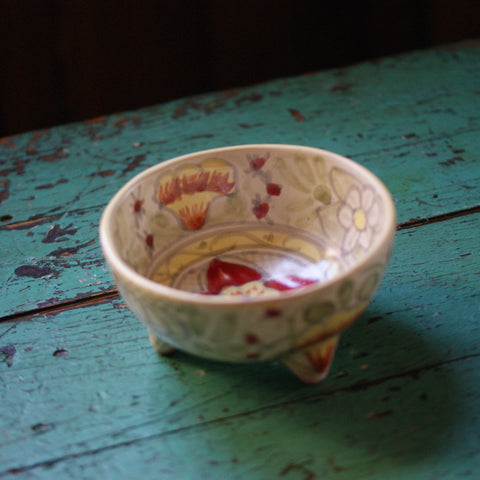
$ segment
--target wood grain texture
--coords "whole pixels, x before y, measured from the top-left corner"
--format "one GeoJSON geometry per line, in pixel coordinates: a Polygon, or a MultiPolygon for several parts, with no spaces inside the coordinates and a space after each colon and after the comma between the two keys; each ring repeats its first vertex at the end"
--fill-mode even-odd
{"type": "Polygon", "coordinates": [[[343,335],[331,375],[326,382],[313,386],[302,385],[279,364],[234,366],[201,360],[180,353],[168,358],[158,358],[147,341],[145,330],[119,300],[38,316],[28,320],[0,323],[1,370],[0,409],[0,478],[15,474],[15,478],[97,478],[193,478],[204,477],[261,479],[266,478],[334,478],[347,479],[476,478],[480,470],[478,426],[480,344],[478,287],[479,265],[475,253],[480,225],[480,214],[472,214],[398,232],[393,259],[383,285],[365,314],[343,335]]]}
{"type": "Polygon", "coordinates": [[[102,210],[110,198],[127,180],[147,167],[177,155],[201,149],[244,143],[295,143],[316,146],[341,153],[365,165],[383,180],[394,196],[400,223],[479,207],[480,170],[479,143],[480,122],[479,107],[480,45],[475,44],[419,52],[295,78],[282,79],[249,88],[219,92],[51,129],[0,139],[0,146],[0,316],[8,316],[109,291],[113,288],[97,242],[98,223],[102,210]]]}

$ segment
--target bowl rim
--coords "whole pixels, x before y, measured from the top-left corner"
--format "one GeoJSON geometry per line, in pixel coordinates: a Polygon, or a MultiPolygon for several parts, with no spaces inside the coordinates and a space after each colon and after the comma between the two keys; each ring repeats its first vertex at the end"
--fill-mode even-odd
{"type": "Polygon", "coordinates": [[[147,168],[130,179],[117,191],[107,204],[102,213],[99,224],[99,239],[101,248],[110,270],[117,271],[124,277],[141,289],[146,290],[155,295],[162,297],[170,302],[175,301],[179,303],[200,305],[212,307],[219,306],[238,307],[242,306],[275,303],[307,296],[315,292],[319,292],[341,283],[370,263],[377,253],[386,243],[391,244],[396,233],[396,211],[393,198],[384,183],[371,171],[362,165],[349,158],[328,150],[305,145],[264,143],[234,145],[196,151],[167,159],[147,168]],[[251,297],[246,296],[234,297],[223,295],[209,295],[181,290],[158,283],[137,272],[124,261],[114,247],[112,233],[108,227],[111,225],[114,211],[117,205],[131,189],[145,178],[178,163],[206,155],[224,153],[243,150],[261,150],[271,149],[296,151],[300,150],[321,155],[327,155],[340,163],[348,166],[348,172],[357,171],[370,178],[375,185],[375,189],[385,202],[386,208],[384,219],[384,227],[375,249],[368,253],[359,261],[330,280],[325,282],[318,282],[296,289],[284,291],[277,295],[271,295],[251,297]]]}

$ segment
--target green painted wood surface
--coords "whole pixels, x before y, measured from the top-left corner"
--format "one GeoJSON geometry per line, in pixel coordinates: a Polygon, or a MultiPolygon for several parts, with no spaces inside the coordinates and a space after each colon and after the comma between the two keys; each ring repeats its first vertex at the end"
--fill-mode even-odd
{"type": "Polygon", "coordinates": [[[126,478],[331,479],[422,479],[479,478],[480,474],[480,295],[480,264],[478,257],[480,222],[480,44],[472,42],[269,83],[233,91],[216,93],[0,140],[0,478],[126,478]],[[376,298],[362,317],[342,337],[331,375],[324,384],[304,386],[279,364],[231,366],[197,359],[181,353],[159,359],[149,344],[145,330],[116,296],[97,242],[98,219],[107,201],[125,181],[148,166],[182,153],[228,144],[258,142],[302,143],[337,151],[367,166],[383,179],[395,198],[400,225],[391,265],[376,298]]]}
{"type": "Polygon", "coordinates": [[[270,142],[307,144],[337,151],[365,165],[382,178],[395,197],[399,222],[439,215],[480,205],[480,162],[479,158],[480,118],[479,107],[480,45],[473,45],[466,48],[447,48],[384,59],[347,68],[276,81],[241,90],[217,93],[90,121],[3,139],[0,143],[0,217],[4,220],[0,228],[0,306],[0,315],[8,315],[109,290],[114,287],[104,267],[96,238],[98,221],[103,207],[123,183],[146,167],[177,155],[201,149],[239,143],[270,142]]]}
{"type": "Polygon", "coordinates": [[[359,321],[343,335],[330,378],[318,386],[304,386],[280,365],[232,366],[201,360],[179,353],[167,359],[158,358],[148,343],[144,329],[119,300],[46,315],[38,315],[29,321],[3,322],[0,332],[1,345],[15,345],[16,352],[9,362],[0,363],[2,383],[0,477],[10,470],[44,479],[59,474],[67,476],[82,469],[115,478],[128,478],[137,469],[152,477],[162,470],[162,478],[195,478],[193,471],[216,473],[224,478],[282,478],[305,478],[306,472],[315,472],[313,479],[335,474],[335,478],[411,478],[449,478],[464,471],[480,472],[480,445],[478,438],[480,343],[478,286],[479,266],[474,250],[480,228],[480,213],[449,220],[450,235],[445,235],[445,222],[399,231],[391,268],[373,303],[359,321]]]}

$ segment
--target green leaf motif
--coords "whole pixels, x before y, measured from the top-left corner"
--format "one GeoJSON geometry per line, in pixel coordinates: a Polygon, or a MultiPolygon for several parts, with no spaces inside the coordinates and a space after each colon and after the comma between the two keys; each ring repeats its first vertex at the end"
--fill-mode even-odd
{"type": "Polygon", "coordinates": [[[327,181],[327,172],[325,163],[325,159],[321,156],[315,156],[312,160],[312,165],[315,172],[316,176],[317,179],[323,181],[327,181]]]}
{"type": "Polygon", "coordinates": [[[155,214],[153,219],[154,223],[154,225],[160,229],[163,229],[169,226],[170,222],[169,218],[162,212],[158,212],[160,213],[155,214]]]}
{"type": "Polygon", "coordinates": [[[357,295],[359,300],[365,301],[369,299],[373,294],[379,282],[380,277],[379,272],[375,271],[364,281],[363,281],[357,295]]]}
{"type": "Polygon", "coordinates": [[[340,302],[343,307],[347,306],[350,302],[352,295],[354,286],[352,281],[351,280],[347,280],[341,284],[338,294],[340,302]]]}
{"type": "Polygon", "coordinates": [[[226,198],[223,205],[223,211],[222,216],[223,220],[234,220],[238,219],[242,215],[243,215],[246,209],[245,207],[245,203],[242,199],[240,195],[236,194],[226,198]]]}
{"type": "Polygon", "coordinates": [[[295,174],[295,169],[293,166],[287,165],[287,162],[283,158],[277,157],[275,159],[274,168],[280,172],[282,178],[289,184],[296,189],[300,191],[305,193],[309,193],[310,187],[300,180],[298,178],[295,174]]]}
{"type": "Polygon", "coordinates": [[[313,195],[316,200],[326,205],[330,204],[332,200],[332,196],[330,188],[325,185],[320,184],[316,186],[313,192],[313,195]]]}
{"type": "Polygon", "coordinates": [[[305,317],[304,315],[305,320],[308,324],[313,325],[317,324],[325,318],[333,313],[335,310],[334,304],[330,302],[323,302],[321,303],[317,303],[309,306],[305,312],[305,317]]]}
{"type": "Polygon", "coordinates": [[[331,170],[330,174],[331,184],[333,189],[340,199],[345,200],[348,192],[352,185],[358,186],[358,182],[349,174],[342,169],[336,167],[331,170]]]}
{"type": "Polygon", "coordinates": [[[312,206],[314,203],[313,199],[310,197],[302,197],[298,199],[290,201],[286,207],[287,212],[288,211],[295,212],[302,211],[312,206]]]}
{"type": "Polygon", "coordinates": [[[307,159],[302,155],[295,155],[294,158],[294,162],[295,168],[301,175],[304,179],[309,180],[311,181],[314,177],[314,173],[311,168],[307,159]]]}

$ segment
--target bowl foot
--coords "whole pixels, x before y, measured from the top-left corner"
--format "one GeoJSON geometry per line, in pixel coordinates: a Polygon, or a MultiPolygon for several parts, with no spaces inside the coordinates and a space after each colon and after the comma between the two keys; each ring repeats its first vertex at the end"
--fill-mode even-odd
{"type": "Polygon", "coordinates": [[[153,347],[158,354],[163,355],[169,355],[173,353],[173,352],[177,349],[166,342],[161,339],[155,334],[152,331],[148,330],[149,339],[153,347]]]}
{"type": "Polygon", "coordinates": [[[317,383],[326,378],[330,369],[337,344],[339,339],[339,335],[335,335],[312,345],[302,350],[291,353],[283,359],[283,363],[302,381],[306,383],[317,383]]]}

